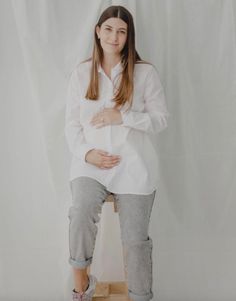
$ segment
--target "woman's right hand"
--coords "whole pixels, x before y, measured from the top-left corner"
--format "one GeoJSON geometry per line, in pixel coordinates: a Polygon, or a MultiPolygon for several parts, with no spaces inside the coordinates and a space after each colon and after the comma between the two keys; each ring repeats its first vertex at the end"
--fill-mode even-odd
{"type": "Polygon", "coordinates": [[[121,157],[118,155],[111,155],[107,152],[99,149],[92,149],[86,153],[85,160],[85,161],[98,167],[98,168],[105,169],[109,169],[119,164],[121,157]]]}

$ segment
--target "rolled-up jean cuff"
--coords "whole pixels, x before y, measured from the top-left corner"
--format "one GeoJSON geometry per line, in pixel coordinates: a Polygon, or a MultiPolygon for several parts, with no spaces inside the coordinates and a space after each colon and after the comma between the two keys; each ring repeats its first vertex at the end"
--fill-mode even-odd
{"type": "Polygon", "coordinates": [[[69,258],[69,262],[73,267],[78,268],[85,268],[91,264],[92,262],[92,257],[88,259],[83,261],[78,261],[74,260],[71,258],[69,258]]]}
{"type": "Polygon", "coordinates": [[[130,291],[128,291],[128,294],[132,301],[148,301],[152,299],[153,297],[153,293],[151,292],[150,294],[146,295],[137,295],[133,293],[130,291]]]}

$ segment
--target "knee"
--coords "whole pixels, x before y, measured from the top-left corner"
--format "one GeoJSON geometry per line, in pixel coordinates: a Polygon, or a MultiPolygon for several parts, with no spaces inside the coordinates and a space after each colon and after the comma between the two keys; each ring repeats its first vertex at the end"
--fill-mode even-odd
{"type": "Polygon", "coordinates": [[[85,208],[82,206],[77,206],[73,205],[69,208],[68,215],[69,219],[71,219],[71,220],[75,218],[82,221],[83,221],[86,213],[87,216],[86,208],[85,208]]]}
{"type": "Polygon", "coordinates": [[[83,225],[87,223],[96,223],[100,220],[99,213],[101,213],[101,208],[95,204],[81,204],[77,205],[73,204],[69,209],[68,214],[69,219],[71,220],[76,219],[77,223],[81,223],[83,225]]]}
{"type": "Polygon", "coordinates": [[[139,242],[146,241],[150,238],[149,237],[147,229],[138,227],[137,226],[135,227],[130,227],[121,229],[121,239],[123,243],[129,243],[133,242],[134,243],[139,242]]]}
{"type": "Polygon", "coordinates": [[[149,236],[148,236],[144,239],[139,239],[141,238],[135,239],[136,238],[127,239],[127,238],[122,240],[122,244],[126,249],[135,250],[136,253],[142,252],[146,252],[143,250],[147,249],[149,253],[150,249],[152,249],[153,245],[152,238],[149,236]]]}

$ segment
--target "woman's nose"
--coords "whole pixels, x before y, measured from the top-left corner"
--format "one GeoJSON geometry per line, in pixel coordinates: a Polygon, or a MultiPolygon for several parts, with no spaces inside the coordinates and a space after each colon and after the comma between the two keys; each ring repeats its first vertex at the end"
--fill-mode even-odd
{"type": "Polygon", "coordinates": [[[113,42],[117,41],[118,37],[118,33],[113,33],[112,36],[112,41],[115,41],[113,42]]]}

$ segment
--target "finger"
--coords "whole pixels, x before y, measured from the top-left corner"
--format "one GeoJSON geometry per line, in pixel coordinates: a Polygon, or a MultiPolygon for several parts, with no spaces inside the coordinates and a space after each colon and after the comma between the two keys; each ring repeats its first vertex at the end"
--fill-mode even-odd
{"type": "Polygon", "coordinates": [[[93,116],[92,119],[93,120],[99,120],[102,116],[99,114],[97,114],[93,116]]]}
{"type": "Polygon", "coordinates": [[[95,124],[101,122],[101,118],[100,118],[94,117],[96,118],[92,118],[90,122],[90,124],[95,124]]]}
{"type": "Polygon", "coordinates": [[[97,122],[93,124],[96,128],[100,128],[108,125],[109,124],[105,122],[105,120],[102,121],[101,120],[97,121],[97,122]]]}
{"type": "Polygon", "coordinates": [[[113,167],[100,167],[100,169],[106,170],[111,168],[113,167]]]}
{"type": "Polygon", "coordinates": [[[95,149],[102,155],[104,155],[108,157],[119,158],[121,158],[121,156],[119,155],[112,154],[102,149],[95,149]]]}
{"type": "Polygon", "coordinates": [[[96,125],[100,127],[106,125],[105,121],[103,121],[105,120],[101,121],[101,118],[97,118],[93,120],[89,123],[92,125],[96,126],[96,125]]]}
{"type": "Polygon", "coordinates": [[[100,154],[105,158],[106,158],[110,160],[110,159],[115,160],[121,159],[120,158],[120,157],[115,155],[109,154],[100,154]]]}
{"type": "Polygon", "coordinates": [[[101,164],[101,168],[106,169],[111,168],[118,165],[120,163],[119,159],[118,161],[112,163],[104,162],[101,164]]]}
{"type": "Polygon", "coordinates": [[[112,155],[101,155],[102,157],[103,162],[115,162],[120,160],[120,158],[119,157],[115,157],[112,155]]]}
{"type": "Polygon", "coordinates": [[[100,166],[101,169],[108,169],[114,166],[112,165],[102,163],[100,166]]]}
{"type": "Polygon", "coordinates": [[[101,153],[101,155],[104,159],[107,158],[111,158],[113,156],[108,154],[109,153],[105,154],[101,153]]]}
{"type": "Polygon", "coordinates": [[[102,158],[102,162],[109,163],[115,163],[120,161],[120,158],[116,158],[111,155],[100,154],[101,158],[102,158]]]}
{"type": "Polygon", "coordinates": [[[116,164],[120,162],[119,160],[115,160],[109,161],[111,160],[107,160],[102,162],[104,163],[102,164],[108,165],[112,165],[116,164]]]}
{"type": "Polygon", "coordinates": [[[102,165],[107,166],[113,166],[119,164],[120,161],[118,160],[114,161],[103,161],[102,165]]]}
{"type": "Polygon", "coordinates": [[[98,124],[94,127],[97,129],[105,126],[105,124],[98,124]]]}
{"type": "Polygon", "coordinates": [[[112,108],[104,108],[103,112],[104,111],[110,111],[115,109],[112,108]]]}
{"type": "Polygon", "coordinates": [[[98,120],[102,117],[101,113],[95,113],[97,114],[93,115],[91,120],[94,120],[92,121],[97,120],[98,120]]]}
{"type": "Polygon", "coordinates": [[[103,164],[102,167],[103,168],[105,169],[114,167],[115,165],[116,167],[116,164],[112,164],[106,163],[107,164],[103,164]]]}

